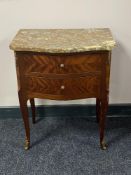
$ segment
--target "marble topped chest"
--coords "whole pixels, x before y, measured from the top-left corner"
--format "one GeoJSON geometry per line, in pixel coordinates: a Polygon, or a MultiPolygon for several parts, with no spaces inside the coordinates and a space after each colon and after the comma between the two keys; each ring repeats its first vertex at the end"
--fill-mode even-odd
{"type": "Polygon", "coordinates": [[[15,53],[17,75],[18,85],[18,92],[21,110],[25,126],[26,136],[26,142],[25,149],[28,149],[30,145],[30,134],[28,112],[27,105],[27,101],[30,100],[32,111],[33,124],[35,121],[35,107],[34,98],[50,99],[59,100],[69,100],[89,98],[96,98],[96,111],[97,121],[99,122],[100,134],[100,145],[102,149],[106,149],[106,145],[104,141],[104,134],[105,120],[108,104],[109,82],[110,69],[111,55],[111,49],[115,46],[115,42],[113,38],[109,29],[105,28],[93,29],[23,29],[19,31],[11,43],[10,47],[15,53]]]}

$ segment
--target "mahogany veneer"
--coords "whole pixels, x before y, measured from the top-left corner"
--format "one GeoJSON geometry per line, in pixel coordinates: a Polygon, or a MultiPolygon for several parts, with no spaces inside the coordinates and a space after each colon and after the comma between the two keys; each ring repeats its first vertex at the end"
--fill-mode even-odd
{"type": "Polygon", "coordinates": [[[15,51],[16,61],[17,73],[19,88],[19,98],[24,121],[26,130],[26,136],[28,141],[27,148],[29,147],[30,137],[29,130],[29,126],[27,104],[27,100],[31,99],[31,103],[33,115],[33,122],[35,122],[34,102],[34,98],[41,98],[59,100],[68,100],[90,98],[97,98],[97,120],[100,121],[100,143],[102,148],[104,149],[106,148],[103,140],[104,138],[104,129],[105,117],[107,109],[108,103],[109,74],[110,64],[110,51],[100,51],[80,53],[70,54],[48,54],[33,52],[23,52],[15,51]]]}

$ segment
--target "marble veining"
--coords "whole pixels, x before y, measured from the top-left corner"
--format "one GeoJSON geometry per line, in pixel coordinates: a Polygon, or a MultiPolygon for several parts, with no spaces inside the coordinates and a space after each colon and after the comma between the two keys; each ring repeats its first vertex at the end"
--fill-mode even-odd
{"type": "Polygon", "coordinates": [[[67,53],[82,52],[96,50],[112,50],[116,43],[112,36],[110,29],[106,28],[91,28],[89,29],[23,29],[19,30],[10,45],[10,48],[15,51],[30,51],[37,52],[56,53],[67,53]]]}

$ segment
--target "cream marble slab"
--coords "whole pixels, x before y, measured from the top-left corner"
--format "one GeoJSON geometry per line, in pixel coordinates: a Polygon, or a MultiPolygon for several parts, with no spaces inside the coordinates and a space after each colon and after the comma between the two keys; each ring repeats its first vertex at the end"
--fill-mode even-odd
{"type": "Polygon", "coordinates": [[[23,29],[19,30],[17,34],[13,40],[10,45],[10,48],[15,51],[29,51],[38,52],[57,53],[67,53],[82,52],[96,50],[112,50],[112,49],[115,45],[115,41],[112,36],[110,29],[106,28],[93,28],[91,29],[23,29]]]}

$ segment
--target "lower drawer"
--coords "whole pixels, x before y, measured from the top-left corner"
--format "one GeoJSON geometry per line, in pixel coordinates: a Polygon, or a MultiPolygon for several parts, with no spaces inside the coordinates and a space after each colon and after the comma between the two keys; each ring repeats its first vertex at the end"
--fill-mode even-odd
{"type": "Polygon", "coordinates": [[[82,77],[64,78],[55,78],[37,77],[26,77],[26,90],[29,97],[41,98],[41,97],[52,99],[60,99],[64,100],[73,99],[87,98],[92,97],[98,97],[100,94],[100,77],[98,76],[80,76],[82,77]]]}

